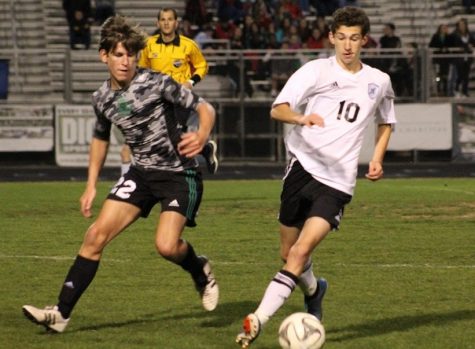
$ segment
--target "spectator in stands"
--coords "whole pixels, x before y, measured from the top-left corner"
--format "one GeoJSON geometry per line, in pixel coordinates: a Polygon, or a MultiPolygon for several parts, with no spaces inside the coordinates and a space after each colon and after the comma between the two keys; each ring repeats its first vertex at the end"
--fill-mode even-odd
{"type": "Polygon", "coordinates": [[[200,27],[197,26],[191,23],[190,20],[185,17],[184,17],[180,24],[178,31],[179,34],[185,36],[189,38],[192,38],[196,36],[200,28],[200,27]]]}
{"type": "Polygon", "coordinates": [[[242,22],[244,15],[243,6],[241,0],[219,0],[217,13],[219,21],[222,22],[233,21],[236,25],[242,22]]]}
{"type": "Polygon", "coordinates": [[[370,49],[379,47],[378,46],[378,43],[372,36],[368,34],[367,37],[367,41],[363,46],[364,49],[370,48],[370,49]]]}
{"type": "Polygon", "coordinates": [[[98,25],[102,25],[105,20],[110,17],[115,15],[115,0],[95,0],[95,13],[94,17],[95,21],[98,25]]]}
{"type": "Polygon", "coordinates": [[[187,0],[185,7],[185,14],[183,19],[189,20],[191,24],[196,25],[200,27],[209,22],[206,7],[205,0],[187,0]]]}
{"type": "Polygon", "coordinates": [[[92,22],[92,13],[90,0],[62,0],[62,6],[65,12],[66,19],[68,24],[70,41],[70,47],[73,49],[77,49],[79,45],[83,45],[87,49],[89,48],[91,39],[90,30],[90,25],[92,22]]]}
{"type": "Polygon", "coordinates": [[[206,49],[210,47],[212,48],[213,47],[211,41],[212,40],[214,39],[213,34],[214,34],[214,30],[211,24],[207,23],[203,25],[202,29],[198,32],[194,38],[194,40],[197,44],[201,50],[206,49]]]}
{"type": "Polygon", "coordinates": [[[90,0],[62,0],[62,6],[65,12],[66,17],[69,27],[74,20],[76,11],[79,11],[83,13],[83,17],[90,21],[92,17],[91,3],[90,0]]]}
{"type": "Polygon", "coordinates": [[[465,9],[465,11],[467,14],[471,14],[472,12],[472,8],[471,8],[473,4],[473,0],[462,0],[462,5],[465,9]]]}
{"type": "Polygon", "coordinates": [[[296,0],[281,0],[281,4],[280,5],[286,13],[290,15],[292,19],[292,20],[296,20],[300,18],[302,15],[301,10],[296,0]]]}
{"type": "Polygon", "coordinates": [[[374,50],[370,50],[372,49],[376,49],[378,46],[378,42],[369,34],[367,34],[367,39],[366,43],[361,47],[364,49],[371,49],[369,50],[363,50],[362,61],[367,64],[373,67],[380,69],[380,66],[381,62],[379,58],[377,58],[378,54],[379,53],[374,50]]]}
{"type": "Polygon", "coordinates": [[[275,98],[293,72],[299,68],[302,63],[301,57],[296,54],[296,58],[279,58],[279,56],[287,56],[292,55],[290,43],[287,39],[282,44],[280,52],[274,53],[270,56],[271,64],[271,96],[275,98]]]}
{"type": "MultiPolygon", "coordinates": [[[[433,61],[437,84],[437,91],[438,95],[448,95],[448,78],[450,62],[449,58],[444,57],[440,58],[434,57],[433,61]]],[[[449,28],[447,24],[442,24],[438,26],[437,31],[433,34],[429,43],[429,48],[434,49],[433,53],[436,57],[439,54],[445,54],[449,52],[449,48],[450,44],[449,39],[449,28]]]]}
{"type": "Polygon", "coordinates": [[[339,8],[339,0],[312,0],[311,2],[312,6],[316,9],[317,13],[318,16],[325,17],[331,16],[335,10],[339,8]]]}
{"type": "Polygon", "coordinates": [[[272,17],[271,10],[268,3],[264,0],[255,0],[250,10],[253,18],[256,23],[262,28],[267,27],[270,22],[272,22],[272,17]]]}
{"type": "Polygon", "coordinates": [[[229,40],[232,36],[234,32],[234,30],[236,26],[234,22],[228,18],[222,17],[216,25],[215,28],[215,38],[220,39],[227,39],[229,40]]]}
{"type": "Polygon", "coordinates": [[[458,48],[458,53],[463,53],[468,54],[464,57],[456,58],[453,60],[456,70],[456,77],[455,92],[456,96],[469,96],[468,87],[470,76],[470,72],[473,59],[471,56],[475,42],[475,38],[469,30],[467,21],[464,17],[457,21],[455,29],[451,34],[449,40],[449,44],[451,47],[458,48]]]}
{"type": "Polygon", "coordinates": [[[310,37],[312,33],[312,31],[307,19],[308,18],[303,17],[299,19],[298,24],[298,33],[302,42],[305,43],[310,37]]]}
{"type": "Polygon", "coordinates": [[[323,49],[325,46],[324,41],[325,39],[322,34],[319,28],[315,26],[312,30],[311,36],[306,40],[305,47],[308,49],[323,49]]]}
{"type": "Polygon", "coordinates": [[[326,17],[318,16],[317,15],[314,25],[315,26],[319,28],[321,32],[323,37],[327,39],[329,41],[328,37],[329,37],[330,28],[325,18],[326,17]]]}
{"type": "Polygon", "coordinates": [[[280,45],[283,39],[283,32],[280,27],[277,31],[274,22],[270,22],[267,27],[267,32],[266,30],[267,38],[267,49],[276,49],[280,48],[280,45]]]}
{"type": "Polygon", "coordinates": [[[70,48],[74,50],[79,49],[78,45],[82,45],[85,49],[89,49],[91,41],[90,21],[88,17],[87,19],[82,11],[76,10],[73,18],[69,24],[70,48]]]}
{"type": "MultiPolygon", "coordinates": [[[[240,65],[237,60],[228,60],[226,66],[225,73],[230,79],[235,87],[235,95],[238,96],[241,91],[241,76],[240,65]]],[[[233,34],[230,40],[230,48],[234,50],[239,50],[244,48],[243,33],[243,29],[239,26],[235,26],[233,34]]],[[[254,92],[253,88],[250,82],[250,78],[247,72],[252,72],[251,63],[248,59],[245,62],[245,70],[242,75],[243,81],[244,93],[251,98],[254,92]]]]}
{"type": "Polygon", "coordinates": [[[349,6],[356,7],[360,7],[359,1],[357,0],[339,0],[338,3],[340,8],[342,7],[349,6]]]}
{"type": "MultiPolygon", "coordinates": [[[[159,34],[149,37],[146,44],[146,47],[142,50],[138,64],[142,68],[148,68],[169,75],[176,81],[189,89],[191,89],[204,78],[208,71],[208,65],[202,53],[194,41],[177,33],[178,24],[178,19],[177,12],[171,8],[162,8],[157,15],[157,26],[160,31],[159,34]]],[[[175,107],[175,115],[178,120],[183,131],[195,131],[198,127],[198,121],[195,114],[190,115],[190,111],[186,109],[175,107]]],[[[216,172],[218,163],[216,156],[216,143],[213,141],[208,141],[200,154],[204,157],[209,172],[213,174],[216,172]]],[[[124,146],[121,153],[122,161],[122,173],[125,174],[130,166],[131,162],[130,149],[126,146],[124,146]]]]}
{"type": "Polygon", "coordinates": [[[394,56],[401,55],[401,50],[393,50],[402,48],[402,43],[400,38],[395,34],[396,28],[393,23],[386,23],[383,29],[383,36],[379,39],[380,49],[392,49],[382,53],[386,54],[389,58],[382,58],[380,66],[381,66],[381,70],[389,74],[391,78],[396,95],[401,95],[404,89],[406,75],[405,77],[407,63],[405,63],[403,58],[394,56]]]}

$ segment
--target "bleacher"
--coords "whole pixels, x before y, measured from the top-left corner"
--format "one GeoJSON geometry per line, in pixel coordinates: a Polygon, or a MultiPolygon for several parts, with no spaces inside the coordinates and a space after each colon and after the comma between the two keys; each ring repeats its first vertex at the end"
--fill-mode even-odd
{"type": "MultiPolygon", "coordinates": [[[[97,58],[97,41],[99,33],[98,25],[92,27],[93,43],[89,51],[69,51],[68,29],[60,0],[0,0],[0,59],[9,59],[9,95],[8,102],[35,101],[62,101],[67,98],[74,102],[89,103],[91,92],[98,87],[106,75],[102,65],[97,58]],[[73,90],[70,96],[65,96],[66,86],[72,86],[73,90]],[[66,75],[71,67],[70,76],[66,75]],[[70,60],[71,64],[65,65],[70,60]]],[[[422,46],[426,45],[432,34],[440,23],[453,23],[462,16],[475,20],[474,15],[465,15],[459,0],[435,0],[422,2],[405,0],[398,1],[360,0],[361,5],[370,17],[372,25],[371,35],[378,40],[385,22],[395,22],[397,29],[396,33],[401,37],[403,43],[416,43],[422,46]]],[[[156,14],[160,7],[175,7],[181,17],[183,15],[185,2],[178,0],[116,0],[117,12],[133,18],[150,34],[155,28],[156,14]]],[[[220,92],[229,82],[219,77],[208,76],[199,86],[202,92],[211,96],[220,92]]]]}

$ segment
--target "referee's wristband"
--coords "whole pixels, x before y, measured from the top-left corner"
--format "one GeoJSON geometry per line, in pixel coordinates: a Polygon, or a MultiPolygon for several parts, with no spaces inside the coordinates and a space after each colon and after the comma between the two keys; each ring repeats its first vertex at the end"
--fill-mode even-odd
{"type": "Polygon", "coordinates": [[[195,81],[191,79],[187,81],[192,85],[190,86],[193,86],[195,85],[195,81]]]}

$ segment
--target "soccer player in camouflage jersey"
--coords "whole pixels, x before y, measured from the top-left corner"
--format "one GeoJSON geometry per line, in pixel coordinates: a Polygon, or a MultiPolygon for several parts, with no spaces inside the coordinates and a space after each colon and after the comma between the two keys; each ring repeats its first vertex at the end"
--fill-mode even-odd
{"type": "Polygon", "coordinates": [[[145,35],[136,27],[131,25],[124,17],[116,16],[108,19],[102,27],[99,53],[101,61],[107,65],[111,77],[93,95],[93,104],[97,119],[91,144],[87,186],[80,200],[82,214],[86,217],[92,217],[91,207],[96,195],[96,186],[101,168],[106,157],[112,123],[116,125],[124,135],[125,140],[131,149],[136,164],[116,184],[107,197],[97,218],[87,231],[78,254],[66,277],[56,305],[42,309],[29,305],[23,306],[23,312],[30,320],[56,332],[63,332],[68,324],[72,310],[95,276],[105,246],[140,217],[147,217],[155,203],[161,202],[161,212],[156,232],[155,245],[160,255],[189,272],[201,297],[203,307],[209,312],[217,307],[219,292],[208,258],[197,256],[191,244],[181,238],[185,226],[195,226],[195,216],[200,204],[203,188],[201,176],[194,158],[201,150],[212,130],[216,113],[210,104],[173,80],[169,76],[143,69],[137,69],[138,54],[145,44],[145,35]],[[197,110],[200,121],[200,128],[193,132],[181,133],[174,112],[175,105],[197,110]]]}
{"type": "MultiPolygon", "coordinates": [[[[141,52],[138,66],[142,68],[148,68],[168,75],[184,86],[190,89],[203,79],[208,71],[208,64],[197,44],[191,39],[177,33],[179,24],[178,17],[176,10],[172,8],[163,8],[158,12],[157,19],[157,29],[159,33],[148,38],[145,48],[141,52]]],[[[218,168],[217,145],[215,141],[209,140],[203,148],[200,154],[204,159],[209,173],[215,174],[218,168]]],[[[179,105],[175,105],[175,112],[182,127],[189,130],[197,128],[199,122],[195,111],[183,108],[179,105]]],[[[126,173],[132,163],[129,148],[125,144],[121,150],[121,174],[126,173]]]]}

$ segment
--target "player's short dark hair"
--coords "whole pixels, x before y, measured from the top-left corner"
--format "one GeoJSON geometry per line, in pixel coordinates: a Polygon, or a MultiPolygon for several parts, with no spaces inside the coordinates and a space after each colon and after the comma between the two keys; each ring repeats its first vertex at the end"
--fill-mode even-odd
{"type": "Polygon", "coordinates": [[[140,29],[138,25],[134,24],[123,16],[119,15],[111,16],[105,21],[101,27],[100,34],[99,50],[104,50],[107,52],[113,51],[120,42],[130,54],[138,54],[146,45],[146,33],[140,29]]]}
{"type": "Polygon", "coordinates": [[[160,9],[157,15],[157,18],[159,21],[161,13],[164,12],[172,12],[174,14],[174,18],[175,20],[178,19],[178,15],[176,10],[173,8],[164,8],[160,9]]]}
{"type": "Polygon", "coordinates": [[[362,30],[362,35],[364,36],[369,33],[370,29],[370,24],[369,19],[365,12],[361,8],[346,6],[348,7],[343,7],[336,10],[333,15],[333,20],[331,24],[331,29],[332,33],[336,33],[337,29],[341,26],[360,26],[362,30]]]}

